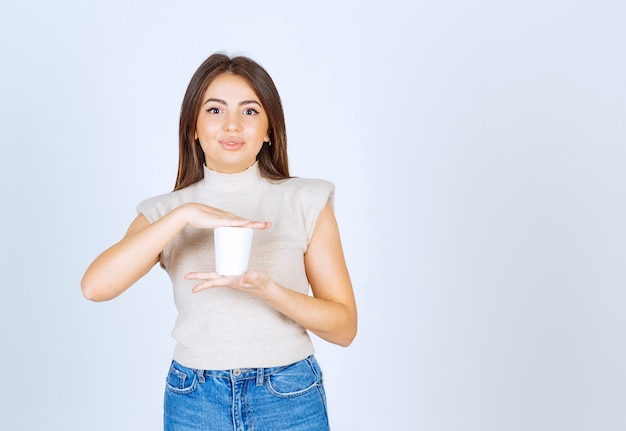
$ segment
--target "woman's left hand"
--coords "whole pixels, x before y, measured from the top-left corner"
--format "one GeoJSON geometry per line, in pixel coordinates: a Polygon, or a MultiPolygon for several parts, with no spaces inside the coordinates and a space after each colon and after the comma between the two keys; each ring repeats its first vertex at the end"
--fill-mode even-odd
{"type": "Polygon", "coordinates": [[[227,287],[249,293],[256,296],[263,297],[271,285],[272,281],[268,273],[264,271],[252,270],[241,275],[233,276],[223,276],[217,273],[213,272],[208,273],[194,272],[186,274],[184,278],[187,280],[204,280],[192,288],[192,292],[197,293],[210,288],[219,287],[227,287]]]}
{"type": "Polygon", "coordinates": [[[296,291],[275,282],[266,271],[253,270],[238,276],[222,276],[216,273],[189,273],[184,276],[185,280],[200,280],[199,284],[195,285],[191,291],[195,293],[215,287],[226,287],[253,295],[264,301],[276,310],[326,341],[342,346],[349,346],[356,335],[357,327],[357,314],[355,298],[343,253],[336,220],[331,206],[328,202],[319,215],[314,232],[304,257],[305,268],[312,295],[296,291]]]}

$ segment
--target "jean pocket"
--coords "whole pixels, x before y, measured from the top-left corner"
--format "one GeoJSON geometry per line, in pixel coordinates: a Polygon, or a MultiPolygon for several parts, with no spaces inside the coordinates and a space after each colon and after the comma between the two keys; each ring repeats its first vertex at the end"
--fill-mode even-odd
{"type": "Polygon", "coordinates": [[[322,386],[322,377],[320,372],[307,360],[303,360],[287,367],[269,376],[268,377],[268,388],[271,393],[279,397],[286,398],[301,396],[308,393],[318,387],[322,386]]]}
{"type": "Polygon", "coordinates": [[[180,394],[184,394],[189,393],[195,390],[198,384],[198,380],[196,372],[181,365],[174,361],[171,365],[166,380],[166,386],[169,391],[180,394]]]}

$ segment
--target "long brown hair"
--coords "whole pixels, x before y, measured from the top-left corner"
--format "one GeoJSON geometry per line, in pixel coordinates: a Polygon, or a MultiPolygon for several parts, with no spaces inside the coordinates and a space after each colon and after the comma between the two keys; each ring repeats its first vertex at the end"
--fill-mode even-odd
{"type": "Polygon", "coordinates": [[[199,142],[195,140],[196,124],[204,93],[213,80],[220,74],[229,73],[240,76],[246,80],[259,98],[262,105],[268,116],[270,144],[264,144],[257,156],[260,174],[267,179],[277,180],[289,178],[286,131],[284,114],[280,97],[272,79],[263,67],[249,58],[244,56],[230,57],[221,53],[215,53],[205,60],[196,71],[191,79],[182,102],[179,127],[179,156],[178,171],[174,190],[178,190],[197,182],[204,177],[205,156],[199,142]]]}

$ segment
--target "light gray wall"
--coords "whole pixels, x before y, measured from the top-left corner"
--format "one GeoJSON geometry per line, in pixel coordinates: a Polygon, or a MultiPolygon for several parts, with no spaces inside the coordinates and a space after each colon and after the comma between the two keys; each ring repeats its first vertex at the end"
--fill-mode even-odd
{"type": "Polygon", "coordinates": [[[0,8],[0,130],[1,250],[2,256],[0,428],[4,430],[155,430],[160,428],[163,385],[172,349],[170,331],[175,317],[167,275],[157,268],[116,301],[96,305],[81,298],[79,280],[91,259],[122,236],[139,200],[171,190],[176,171],[178,114],[183,92],[195,68],[214,50],[250,55],[266,67],[278,85],[286,110],[293,175],[328,178],[337,185],[336,208],[360,310],[360,335],[348,350],[315,341],[326,376],[333,430],[524,431],[625,430],[626,232],[625,214],[626,111],[624,3],[619,1],[476,1],[294,2],[124,1],[90,2],[62,1],[3,2],[0,8]]]}

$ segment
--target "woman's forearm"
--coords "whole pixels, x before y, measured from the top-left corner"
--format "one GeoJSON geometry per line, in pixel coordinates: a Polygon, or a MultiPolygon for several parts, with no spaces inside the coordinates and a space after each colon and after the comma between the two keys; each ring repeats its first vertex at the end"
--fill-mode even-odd
{"type": "Polygon", "coordinates": [[[275,284],[273,288],[269,289],[269,295],[263,299],[283,314],[326,341],[345,347],[351,344],[356,335],[357,329],[357,317],[356,306],[352,303],[343,303],[302,294],[275,284]]]}
{"type": "Polygon", "coordinates": [[[200,229],[210,229],[220,226],[235,226],[250,227],[256,229],[266,229],[272,226],[270,222],[248,220],[226,211],[198,203],[186,203],[174,209],[156,221],[151,224],[143,215],[139,215],[132,223],[123,239],[102,253],[88,268],[81,282],[81,288],[85,297],[94,301],[103,301],[115,298],[126,290],[149,271],[158,261],[160,254],[171,240],[187,225],[200,229]]]}
{"type": "Polygon", "coordinates": [[[122,240],[100,254],[88,268],[81,282],[81,288],[84,295],[87,299],[95,301],[103,301],[113,299],[122,293],[148,272],[158,261],[159,255],[169,242],[184,228],[187,223],[182,210],[177,208],[155,222],[151,224],[143,215],[139,215],[131,225],[127,233],[122,240]]]}

